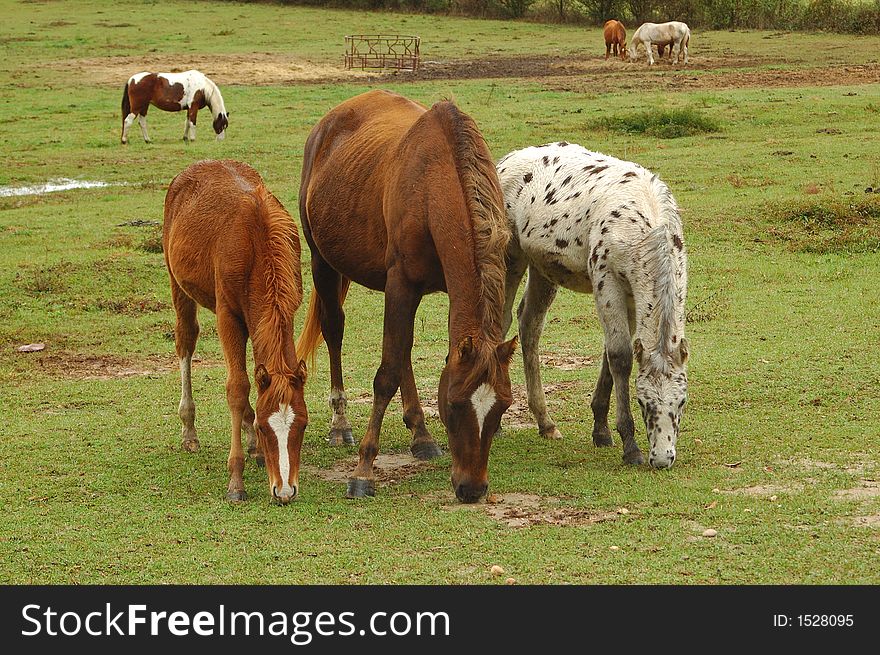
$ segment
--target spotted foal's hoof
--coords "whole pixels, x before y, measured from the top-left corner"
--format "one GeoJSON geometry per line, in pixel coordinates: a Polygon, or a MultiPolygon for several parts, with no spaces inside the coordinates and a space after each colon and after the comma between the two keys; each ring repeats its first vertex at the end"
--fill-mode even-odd
{"type": "Polygon", "coordinates": [[[593,442],[596,447],[608,447],[613,445],[612,435],[609,429],[605,428],[606,429],[594,429],[592,436],[593,442]]]}
{"type": "Polygon", "coordinates": [[[541,436],[546,439],[557,440],[563,438],[562,434],[554,424],[549,427],[539,430],[541,436]]]}
{"type": "Polygon", "coordinates": [[[245,490],[236,490],[234,491],[228,491],[226,497],[227,501],[232,502],[242,502],[247,500],[247,495],[245,490]]]}
{"type": "Polygon", "coordinates": [[[345,497],[351,499],[351,498],[374,497],[375,495],[375,484],[373,480],[361,478],[350,478],[349,480],[345,497]]]}
{"type": "Polygon", "coordinates": [[[333,446],[346,445],[355,445],[355,442],[351,428],[340,429],[338,428],[334,428],[330,430],[327,440],[329,445],[333,446]]]}
{"type": "Polygon", "coordinates": [[[197,438],[187,439],[186,438],[182,440],[181,446],[183,450],[188,452],[193,453],[198,451],[200,447],[200,443],[197,438]]]}
{"type": "Polygon", "coordinates": [[[640,450],[636,449],[636,450],[623,453],[623,459],[624,463],[635,466],[643,465],[645,461],[643,456],[640,450]]]}
{"type": "Polygon", "coordinates": [[[437,458],[443,455],[441,448],[432,440],[414,442],[411,446],[411,452],[414,457],[419,460],[425,461],[437,458]]]}

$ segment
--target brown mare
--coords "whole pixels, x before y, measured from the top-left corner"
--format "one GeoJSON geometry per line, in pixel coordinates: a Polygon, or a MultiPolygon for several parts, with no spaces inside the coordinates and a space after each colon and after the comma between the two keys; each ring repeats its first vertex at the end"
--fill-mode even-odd
{"type": "Polygon", "coordinates": [[[606,50],[605,59],[607,60],[612,51],[615,57],[626,58],[626,31],[622,22],[612,19],[604,23],[604,38],[606,46],[606,50]]]}
{"type": "Polygon", "coordinates": [[[303,394],[306,366],[296,356],[292,328],[293,317],[302,300],[299,238],[295,224],[280,202],[267,190],[257,172],[243,163],[226,160],[199,162],[188,167],[171,182],[165,200],[163,242],[166,264],[170,275],[172,298],[176,313],[175,342],[181,370],[181,397],[179,412],[182,423],[183,449],[193,453],[200,446],[194,427],[195,407],[192,397],[191,361],[199,331],[197,305],[210,309],[217,315],[217,328],[227,366],[226,396],[232,419],[231,447],[227,463],[230,476],[227,500],[246,500],[242,476],[244,463],[241,439],[242,429],[248,434],[248,453],[260,463],[265,460],[272,496],[284,505],[297,495],[301,444],[308,419],[303,394]],[[246,368],[246,346],[249,336],[252,340],[257,390],[256,415],[249,401],[250,384],[246,368]]]}
{"type": "Polygon", "coordinates": [[[441,291],[449,293],[448,356],[439,381],[438,404],[452,456],[452,486],[461,502],[475,502],[487,492],[489,450],[502,415],[512,401],[508,367],[517,341],[502,342],[502,310],[504,301],[505,249],[509,237],[501,192],[490,152],[474,121],[449,101],[436,103],[430,110],[397,94],[373,90],[338,105],[315,126],[306,143],[300,191],[300,211],[304,235],[311,250],[314,289],[297,351],[311,357],[323,337],[327,341],[331,371],[331,443],[353,442],[346,409],[341,362],[344,316],[342,305],[351,281],[385,293],[384,333],[381,364],[374,378],[372,413],[359,450],[359,462],[348,484],[346,497],[375,495],[373,462],[378,452],[380,429],[388,403],[400,388],[404,409],[404,422],[412,433],[411,453],[421,460],[442,454],[426,427],[411,364],[415,312],[424,294],[441,291]]]}
{"type": "Polygon", "coordinates": [[[121,140],[122,144],[128,144],[128,131],[137,117],[145,143],[150,141],[147,131],[146,115],[151,104],[165,111],[187,111],[187,119],[183,138],[185,142],[194,141],[196,134],[196,123],[198,111],[207,106],[211,111],[213,118],[212,126],[219,140],[223,140],[228,123],[228,114],[220,91],[215,83],[199,71],[191,70],[179,73],[157,73],[141,72],[130,77],[124,88],[121,107],[123,123],[121,140]]]}

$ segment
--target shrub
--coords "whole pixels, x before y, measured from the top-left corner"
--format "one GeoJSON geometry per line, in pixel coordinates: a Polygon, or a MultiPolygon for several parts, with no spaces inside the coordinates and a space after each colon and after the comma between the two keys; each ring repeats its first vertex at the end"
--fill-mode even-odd
{"type": "Polygon", "coordinates": [[[717,121],[693,109],[674,109],[676,110],[647,111],[603,118],[593,123],[593,127],[626,133],[639,133],[660,138],[675,138],[719,131],[720,127],[717,121]]]}

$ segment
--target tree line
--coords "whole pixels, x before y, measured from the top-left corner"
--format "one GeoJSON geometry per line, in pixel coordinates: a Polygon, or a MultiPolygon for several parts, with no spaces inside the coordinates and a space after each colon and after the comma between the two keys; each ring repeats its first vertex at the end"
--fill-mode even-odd
{"type": "Polygon", "coordinates": [[[733,29],[744,28],[842,32],[858,34],[880,34],[880,0],[279,0],[284,4],[370,10],[394,10],[452,14],[486,18],[513,19],[525,18],[550,22],[567,22],[600,25],[609,18],[617,18],[634,27],[645,21],[661,22],[669,20],[681,20],[693,27],[709,29],[733,29]]]}

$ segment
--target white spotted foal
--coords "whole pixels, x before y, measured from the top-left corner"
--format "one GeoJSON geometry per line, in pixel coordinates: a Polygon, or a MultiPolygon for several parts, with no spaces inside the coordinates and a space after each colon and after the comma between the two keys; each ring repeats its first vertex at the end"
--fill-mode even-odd
{"type": "Polygon", "coordinates": [[[638,366],[636,393],[646,425],[650,448],[649,463],[656,468],[671,468],[676,456],[676,444],[687,393],[686,362],[689,348],[684,335],[684,307],[687,283],[686,257],[678,208],[666,185],[642,166],[586,150],[579,145],[562,142],[512,151],[497,164],[512,233],[508,254],[505,308],[505,333],[511,324],[514,297],[527,267],[528,281],[518,312],[529,403],[542,435],[555,439],[562,436],[548,413],[539,370],[538,345],[545,318],[559,286],[594,295],[605,339],[602,367],[591,404],[594,417],[593,441],[598,447],[612,444],[607,420],[612,386],[616,393],[617,429],[623,441],[624,462],[640,465],[644,460],[635,439],[629,396],[629,382],[634,356],[638,366]]]}

